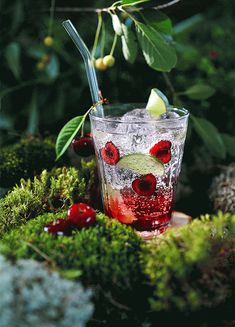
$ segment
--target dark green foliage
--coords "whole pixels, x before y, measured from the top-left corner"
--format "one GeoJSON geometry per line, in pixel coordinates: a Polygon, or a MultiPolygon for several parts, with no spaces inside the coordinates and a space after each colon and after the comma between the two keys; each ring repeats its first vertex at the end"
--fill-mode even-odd
{"type": "Polygon", "coordinates": [[[230,265],[229,259],[234,250],[235,216],[219,214],[210,221],[209,216],[202,217],[201,220],[194,220],[192,224],[178,229],[171,229],[151,243],[144,245],[141,256],[141,260],[144,272],[148,276],[149,281],[153,288],[153,292],[150,298],[150,302],[152,310],[161,311],[177,310],[184,311],[192,311],[207,307],[213,307],[222,303],[231,295],[232,289],[232,268],[230,265]]]}
{"type": "Polygon", "coordinates": [[[4,198],[0,200],[0,235],[1,237],[4,233],[25,223],[32,218],[36,217],[36,216],[45,212],[56,211],[62,208],[68,208],[73,203],[81,199],[84,199],[86,192],[86,183],[83,174],[84,169],[87,174],[89,168],[85,168],[80,172],[74,168],[67,168],[56,168],[49,172],[45,170],[37,177],[32,180],[21,180],[20,186],[15,186],[12,191],[7,194],[4,198]]]}
{"type": "Polygon", "coordinates": [[[5,147],[0,150],[0,186],[5,188],[9,188],[13,186],[20,181],[21,178],[30,178],[37,174],[41,173],[42,169],[50,169],[56,166],[61,166],[62,162],[55,162],[55,145],[53,141],[49,138],[43,140],[38,138],[23,138],[18,143],[5,147]]]}

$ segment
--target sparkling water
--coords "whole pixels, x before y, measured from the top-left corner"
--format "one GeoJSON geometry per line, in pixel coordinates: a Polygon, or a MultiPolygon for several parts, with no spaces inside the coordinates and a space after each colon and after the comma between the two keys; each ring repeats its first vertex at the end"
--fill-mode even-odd
{"type": "MultiPolygon", "coordinates": [[[[135,109],[121,116],[100,118],[96,119],[91,117],[92,130],[96,151],[102,186],[103,199],[106,213],[124,223],[129,224],[140,230],[152,230],[160,227],[169,222],[173,205],[175,185],[179,175],[183,153],[184,144],[187,128],[187,115],[178,115],[176,108],[162,115],[157,119],[151,116],[146,109],[135,109]],[[136,154],[146,155],[146,165],[148,164],[150,153],[154,147],[159,148],[157,155],[157,159],[161,166],[164,166],[164,174],[159,175],[151,171],[146,175],[151,175],[150,177],[125,167],[119,167],[118,161],[127,155],[136,154]],[[165,149],[160,149],[165,144],[171,148],[165,149]],[[155,189],[150,193],[154,183],[156,183],[155,189]],[[147,188],[146,190],[140,190],[142,187],[147,188]],[[110,156],[110,159],[105,156],[110,156]]],[[[139,171],[146,167],[140,167],[139,171]]]]}

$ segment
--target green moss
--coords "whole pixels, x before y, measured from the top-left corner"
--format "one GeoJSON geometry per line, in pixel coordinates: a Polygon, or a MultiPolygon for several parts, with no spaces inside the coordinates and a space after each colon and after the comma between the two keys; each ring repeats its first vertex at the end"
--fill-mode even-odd
{"type": "Polygon", "coordinates": [[[12,229],[20,226],[36,216],[45,212],[54,212],[63,208],[67,208],[73,203],[85,197],[86,191],[86,181],[82,175],[83,173],[74,168],[67,168],[56,168],[49,172],[45,170],[37,177],[32,180],[21,180],[20,185],[14,187],[12,191],[7,194],[4,198],[0,200],[0,236],[12,229]]]}
{"type": "Polygon", "coordinates": [[[170,313],[177,316],[179,311],[182,316],[186,313],[217,306],[226,301],[232,293],[234,286],[233,265],[231,265],[231,257],[234,253],[235,216],[219,214],[213,217],[205,216],[194,221],[192,225],[170,230],[150,243],[144,243],[131,228],[108,218],[102,213],[97,213],[97,223],[92,227],[78,231],[74,231],[71,237],[55,237],[44,232],[43,228],[46,223],[57,218],[66,217],[66,212],[62,211],[56,214],[48,213],[31,220],[26,224],[6,234],[0,242],[0,253],[11,259],[31,258],[40,261],[47,261],[66,278],[79,279],[86,285],[92,285],[95,290],[95,296],[96,308],[95,319],[105,320],[111,324],[115,321],[122,325],[122,319],[128,319],[129,324],[136,325],[136,321],[142,321],[148,317],[151,309],[151,320],[164,322],[170,313]]]}
{"type": "Polygon", "coordinates": [[[53,141],[49,138],[44,139],[34,138],[23,138],[16,144],[5,147],[0,150],[0,186],[5,188],[9,188],[13,186],[18,183],[21,178],[30,178],[39,173],[44,169],[50,169],[55,166],[61,166],[67,159],[65,161],[55,162],[55,145],[53,141]]]}
{"type": "Polygon", "coordinates": [[[191,225],[185,226],[178,229],[171,229],[151,243],[143,245],[141,256],[142,267],[153,289],[153,293],[150,299],[151,309],[158,311],[166,311],[174,309],[183,311],[187,310],[191,311],[204,307],[212,307],[222,303],[227,298],[231,295],[232,268],[229,263],[229,258],[234,247],[235,215],[224,215],[219,212],[218,216],[214,216],[212,220],[207,216],[201,217],[201,220],[195,219],[191,225]]]}
{"type": "Polygon", "coordinates": [[[43,231],[43,226],[48,222],[59,217],[66,217],[66,212],[55,214],[45,214],[32,220],[26,225],[12,231],[3,238],[0,244],[0,252],[10,259],[31,258],[41,261],[45,259],[40,253],[46,254],[56,267],[62,270],[67,270],[80,271],[82,279],[84,283],[105,285],[107,287],[126,289],[127,288],[132,289],[135,284],[139,279],[140,269],[138,262],[138,255],[142,241],[131,228],[121,224],[117,221],[106,217],[102,213],[97,214],[97,221],[95,227],[78,231],[74,231],[72,237],[55,237],[43,231]]]}

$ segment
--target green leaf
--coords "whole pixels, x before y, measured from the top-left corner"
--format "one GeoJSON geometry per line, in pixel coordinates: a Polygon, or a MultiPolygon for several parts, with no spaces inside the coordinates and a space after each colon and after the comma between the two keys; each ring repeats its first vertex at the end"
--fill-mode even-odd
{"type": "Polygon", "coordinates": [[[39,118],[38,103],[37,99],[38,101],[37,91],[35,90],[32,95],[31,101],[29,105],[29,116],[28,120],[27,133],[31,134],[35,134],[37,132],[38,128],[39,118]]]}
{"type": "Polygon", "coordinates": [[[120,36],[121,36],[123,32],[122,29],[122,25],[120,21],[118,16],[116,14],[112,14],[111,16],[112,18],[112,22],[113,28],[116,34],[120,36]]]}
{"type": "Polygon", "coordinates": [[[133,64],[136,58],[137,54],[137,45],[136,38],[134,33],[129,26],[129,29],[126,25],[122,24],[123,36],[121,37],[122,45],[122,51],[125,59],[132,64],[133,64]]]}
{"type": "Polygon", "coordinates": [[[18,1],[15,2],[14,10],[12,10],[12,16],[11,23],[12,21],[11,29],[11,33],[14,33],[18,28],[23,21],[24,19],[24,9],[23,2],[18,0],[18,1]]]}
{"type": "Polygon", "coordinates": [[[20,67],[20,45],[17,43],[16,42],[12,42],[6,47],[5,51],[5,55],[7,63],[9,67],[16,79],[19,79],[21,70],[20,67]]]}
{"type": "Polygon", "coordinates": [[[0,113],[0,129],[13,129],[13,121],[12,117],[6,116],[1,110],[0,113]]]}
{"type": "Polygon", "coordinates": [[[35,59],[39,59],[38,60],[42,58],[46,53],[45,51],[45,47],[41,45],[35,45],[33,46],[28,48],[27,50],[27,54],[31,57],[35,59]]]}
{"type": "Polygon", "coordinates": [[[219,158],[224,159],[226,154],[226,151],[224,143],[222,138],[216,127],[209,121],[203,118],[200,118],[190,115],[191,119],[192,120],[194,129],[204,142],[207,147],[212,154],[219,158]]]}
{"type": "Polygon", "coordinates": [[[72,119],[64,125],[59,134],[56,141],[56,150],[57,160],[62,156],[67,149],[78,132],[82,126],[85,120],[85,116],[84,115],[82,116],[78,116],[72,119]]]}
{"type": "Polygon", "coordinates": [[[235,158],[235,137],[228,134],[222,133],[221,136],[225,145],[227,152],[231,157],[235,158]]]}
{"type": "Polygon", "coordinates": [[[197,84],[199,85],[195,85],[187,89],[183,94],[187,95],[190,99],[197,100],[204,100],[210,97],[215,93],[215,89],[212,87],[208,85],[204,84],[197,84]]]}
{"type": "Polygon", "coordinates": [[[46,67],[45,71],[48,76],[51,80],[53,80],[57,78],[59,74],[59,69],[60,69],[59,65],[59,61],[57,57],[58,56],[52,55],[50,61],[46,67]]]}
{"type": "Polygon", "coordinates": [[[60,270],[60,275],[64,278],[72,280],[75,279],[79,279],[77,278],[81,277],[82,273],[82,271],[74,269],[69,269],[65,270],[60,270]]]}
{"type": "Polygon", "coordinates": [[[135,20],[138,39],[140,44],[146,61],[149,66],[154,69],[158,71],[164,71],[168,72],[175,66],[177,61],[176,52],[174,48],[168,43],[165,40],[157,30],[152,27],[136,21],[135,20]]]}
{"type": "Polygon", "coordinates": [[[172,23],[169,17],[163,13],[157,10],[147,9],[146,9],[141,16],[143,17],[143,19],[148,26],[150,25],[152,27],[157,30],[161,33],[169,35],[171,35],[173,31],[172,24],[172,23]]]}

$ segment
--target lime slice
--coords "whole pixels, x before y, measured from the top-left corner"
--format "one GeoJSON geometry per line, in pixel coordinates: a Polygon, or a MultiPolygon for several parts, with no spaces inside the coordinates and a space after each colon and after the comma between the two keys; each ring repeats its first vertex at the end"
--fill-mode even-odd
{"type": "Polygon", "coordinates": [[[164,167],[163,163],[153,156],[146,154],[139,153],[136,153],[132,154],[126,155],[121,158],[117,164],[117,167],[130,170],[134,172],[135,173],[143,175],[148,174],[158,175],[160,176],[164,174],[164,167]]]}
{"type": "Polygon", "coordinates": [[[149,113],[153,116],[155,117],[159,117],[159,116],[167,111],[167,107],[169,104],[168,100],[164,94],[159,90],[156,88],[155,88],[151,90],[151,92],[146,108],[149,113]]]}

